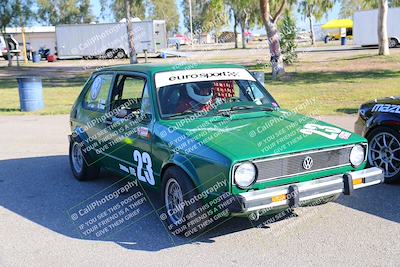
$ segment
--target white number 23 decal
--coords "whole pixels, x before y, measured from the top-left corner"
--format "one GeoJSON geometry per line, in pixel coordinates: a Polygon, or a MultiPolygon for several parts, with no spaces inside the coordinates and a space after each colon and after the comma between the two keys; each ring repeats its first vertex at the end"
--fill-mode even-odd
{"type": "Polygon", "coordinates": [[[133,155],[134,160],[137,162],[137,177],[140,181],[147,182],[151,185],[155,185],[155,182],[152,167],[152,161],[150,155],[146,152],[141,153],[137,150],[134,150],[133,155]],[[142,169],[143,171],[144,177],[142,174],[142,169]],[[143,168],[144,166],[142,165],[145,165],[145,169],[143,168]]]}
{"type": "Polygon", "coordinates": [[[333,127],[320,125],[316,124],[306,124],[303,129],[300,130],[300,132],[307,135],[316,134],[327,138],[333,140],[337,139],[337,138],[341,132],[341,130],[337,128],[333,127]]]}

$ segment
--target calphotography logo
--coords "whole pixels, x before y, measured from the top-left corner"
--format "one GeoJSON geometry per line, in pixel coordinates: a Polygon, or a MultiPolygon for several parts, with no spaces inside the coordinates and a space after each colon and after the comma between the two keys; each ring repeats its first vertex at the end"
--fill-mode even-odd
{"type": "Polygon", "coordinates": [[[303,164],[302,165],[305,170],[310,170],[313,166],[314,163],[312,157],[308,156],[303,160],[303,164]]]}

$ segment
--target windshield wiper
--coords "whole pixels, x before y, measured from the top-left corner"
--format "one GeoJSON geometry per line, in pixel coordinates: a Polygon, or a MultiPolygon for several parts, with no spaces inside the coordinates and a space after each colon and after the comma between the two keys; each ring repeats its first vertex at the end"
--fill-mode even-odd
{"type": "Polygon", "coordinates": [[[182,116],[187,115],[200,113],[201,111],[186,110],[186,111],[170,115],[166,117],[167,119],[170,118],[182,116]]]}
{"type": "Polygon", "coordinates": [[[217,114],[222,114],[224,115],[230,112],[234,111],[245,110],[254,109],[258,109],[262,111],[274,111],[275,109],[271,107],[259,106],[248,105],[244,106],[233,106],[227,109],[221,109],[217,111],[217,114]]]}

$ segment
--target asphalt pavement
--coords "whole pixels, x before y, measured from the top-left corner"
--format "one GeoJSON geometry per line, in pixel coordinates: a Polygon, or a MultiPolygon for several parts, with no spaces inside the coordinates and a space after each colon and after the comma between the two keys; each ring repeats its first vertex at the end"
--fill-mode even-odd
{"type": "MultiPolygon", "coordinates": [[[[80,206],[84,207],[95,196],[100,196],[115,185],[120,179],[104,171],[96,181],[79,182],[74,179],[69,168],[67,135],[69,131],[68,116],[2,116],[0,122],[0,266],[155,266],[230,266],[237,265],[252,266],[256,265],[263,266],[399,266],[400,252],[400,184],[376,186],[356,191],[352,197],[343,196],[333,203],[295,210],[294,216],[262,225],[245,218],[231,218],[197,239],[185,238],[171,238],[152,207],[158,203],[147,200],[141,207],[141,216],[125,226],[117,227],[112,233],[96,236],[80,231],[80,224],[71,217],[71,211],[80,206]]],[[[329,116],[321,118],[352,131],[355,116],[329,116]]]]}

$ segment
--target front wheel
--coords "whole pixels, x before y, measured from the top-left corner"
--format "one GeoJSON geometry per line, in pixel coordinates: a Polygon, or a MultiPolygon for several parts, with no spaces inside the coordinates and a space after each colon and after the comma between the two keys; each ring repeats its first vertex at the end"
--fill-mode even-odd
{"type": "Polygon", "coordinates": [[[189,176],[184,171],[177,167],[171,167],[167,169],[163,175],[162,189],[163,195],[165,217],[167,224],[167,228],[175,235],[182,235],[188,237],[191,235],[201,233],[205,228],[201,226],[202,222],[208,219],[206,211],[202,209],[202,201],[196,198],[196,191],[189,176]]]}
{"type": "Polygon", "coordinates": [[[99,167],[92,163],[88,155],[83,153],[82,147],[82,143],[75,141],[70,141],[69,156],[70,166],[74,176],[77,180],[81,181],[93,179],[97,177],[99,173],[100,169],[99,167]]]}
{"type": "Polygon", "coordinates": [[[110,49],[106,50],[106,51],[104,55],[106,59],[110,59],[114,58],[115,54],[114,50],[113,49],[110,49]]]}
{"type": "Polygon", "coordinates": [[[379,167],[384,170],[385,182],[390,183],[400,179],[400,134],[390,128],[386,127],[381,127],[373,130],[367,137],[369,142],[368,161],[369,165],[379,167]]]}

